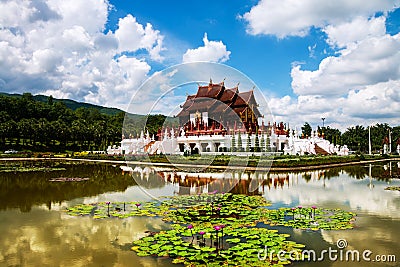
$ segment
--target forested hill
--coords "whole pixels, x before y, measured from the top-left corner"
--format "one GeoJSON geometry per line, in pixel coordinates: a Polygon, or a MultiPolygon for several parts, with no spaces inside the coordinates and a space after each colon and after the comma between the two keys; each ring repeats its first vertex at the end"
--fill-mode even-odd
{"type": "Polygon", "coordinates": [[[51,97],[34,96],[28,92],[21,95],[0,94],[0,152],[9,149],[39,151],[65,151],[104,150],[110,145],[118,145],[122,138],[122,133],[126,136],[139,136],[144,129],[154,135],[166,122],[170,125],[175,124],[176,119],[160,115],[144,115],[130,114],[126,116],[124,111],[68,100],[58,100],[51,97]],[[122,131],[124,120],[127,127],[122,131]]]}
{"type": "MultiPolygon", "coordinates": [[[[82,102],[78,102],[70,99],[59,99],[51,97],[53,102],[55,103],[59,102],[64,103],[66,107],[70,109],[75,110],[79,108],[92,108],[100,111],[100,113],[110,115],[114,115],[123,112],[122,110],[115,108],[110,108],[92,104],[82,102]]],[[[29,93],[24,93],[25,97],[29,97],[33,100],[38,101],[43,103],[47,103],[49,101],[49,97],[44,95],[32,95],[29,93]]],[[[18,94],[12,94],[4,93],[0,92],[0,96],[3,96],[20,98],[24,95],[18,94]]]]}

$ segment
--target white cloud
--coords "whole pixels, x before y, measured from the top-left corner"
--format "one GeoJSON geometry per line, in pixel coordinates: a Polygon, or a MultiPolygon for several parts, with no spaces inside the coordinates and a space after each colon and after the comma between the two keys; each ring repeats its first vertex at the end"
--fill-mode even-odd
{"type": "Polygon", "coordinates": [[[26,92],[50,94],[56,97],[69,97],[80,101],[84,100],[99,104],[124,108],[134,92],[149,75],[151,68],[144,58],[138,58],[131,56],[127,56],[125,52],[136,52],[140,49],[144,49],[148,56],[154,60],[162,60],[160,53],[164,50],[163,43],[163,36],[150,24],[142,25],[131,15],[121,18],[115,32],[104,32],[110,6],[107,0],[76,0],[73,5],[68,2],[60,0],[40,0],[36,1],[0,1],[0,90],[6,92],[26,92]]]}
{"type": "Polygon", "coordinates": [[[326,42],[334,48],[338,49],[335,56],[329,56],[323,59],[316,70],[305,70],[301,64],[293,65],[291,73],[294,97],[274,98],[270,105],[273,113],[280,119],[289,120],[295,124],[300,125],[307,121],[315,125],[321,125],[321,117],[327,117],[326,124],[344,130],[348,127],[359,124],[366,125],[383,121],[398,126],[398,114],[400,114],[400,70],[398,62],[400,62],[400,34],[390,35],[386,33],[385,16],[370,19],[358,17],[351,21],[325,26],[324,30],[327,35],[326,42]]]}
{"type": "Polygon", "coordinates": [[[398,124],[398,116],[400,113],[400,102],[398,98],[400,95],[400,80],[395,81],[390,81],[367,86],[361,90],[350,90],[343,107],[343,112],[352,117],[357,117],[365,119],[379,119],[383,118],[390,121],[390,122],[398,124]]]}
{"type": "Polygon", "coordinates": [[[300,66],[296,66],[292,68],[292,87],[295,93],[301,95],[319,94],[328,95],[339,95],[346,94],[350,90],[361,89],[369,85],[400,79],[400,69],[398,63],[400,60],[400,34],[392,36],[390,35],[385,35],[377,37],[372,36],[362,40],[349,44],[345,49],[341,50],[338,56],[331,56],[322,60],[318,69],[314,71],[302,70],[300,66]]]}
{"type": "Polygon", "coordinates": [[[380,16],[369,19],[364,17],[358,17],[353,20],[349,22],[345,22],[336,26],[331,25],[327,25],[324,29],[324,31],[328,36],[327,42],[332,46],[342,48],[346,47],[361,40],[363,40],[371,36],[378,37],[382,36],[386,34],[386,27],[385,25],[386,19],[384,16],[380,16]]]}
{"type": "Polygon", "coordinates": [[[154,30],[151,24],[147,23],[146,27],[138,23],[132,15],[128,14],[125,18],[121,18],[118,24],[118,28],[115,32],[115,36],[119,41],[119,52],[128,51],[136,51],[140,49],[146,49],[150,54],[153,59],[157,60],[161,60],[160,52],[162,51],[162,47],[163,37],[158,30],[154,30]]]}
{"type": "Polygon", "coordinates": [[[221,41],[209,41],[207,37],[207,33],[205,33],[203,38],[204,46],[199,47],[195,49],[188,49],[183,56],[183,63],[200,61],[219,62],[224,62],[228,60],[231,53],[232,52],[228,51],[226,45],[221,41]]]}
{"type": "MultiPolygon", "coordinates": [[[[398,62],[400,62],[400,34],[391,35],[386,32],[386,20],[387,12],[394,10],[400,4],[399,0],[371,1],[327,1],[307,0],[303,1],[289,0],[278,1],[270,0],[262,0],[242,17],[248,24],[247,32],[254,35],[264,34],[276,36],[281,39],[290,36],[307,36],[312,27],[321,29],[326,35],[326,42],[336,53],[321,60],[317,69],[313,70],[305,69],[304,64],[296,63],[292,65],[291,77],[294,96],[273,97],[268,103],[276,120],[290,121],[293,125],[302,126],[306,121],[311,123],[314,127],[322,124],[321,118],[326,117],[325,125],[329,125],[344,130],[348,127],[358,124],[366,125],[370,123],[387,122],[393,125],[398,125],[398,114],[400,114],[400,70],[398,62]],[[381,11],[380,17],[375,15],[381,11]]],[[[312,58],[315,47],[312,43],[308,48],[312,58]]]]}
{"type": "Polygon", "coordinates": [[[255,6],[241,17],[248,23],[247,32],[254,35],[262,34],[271,35],[275,35],[280,38],[291,36],[303,36],[307,35],[311,27],[317,27],[321,28],[329,24],[335,25],[344,21],[350,21],[356,17],[360,16],[369,17],[380,11],[384,12],[392,10],[399,5],[400,0],[369,0],[371,1],[355,0],[350,1],[344,0],[329,1],[309,0],[300,1],[296,0],[262,0],[255,6]]]}
{"type": "MultiPolygon", "coordinates": [[[[75,0],[73,4],[70,2],[61,0],[57,0],[47,1],[43,0],[43,4],[44,3],[52,10],[58,14],[62,21],[62,28],[72,28],[76,25],[79,25],[85,28],[86,31],[90,34],[96,34],[101,31],[105,28],[105,23],[107,20],[108,12],[109,8],[108,1],[102,0],[75,0]]],[[[36,12],[40,12],[35,8],[36,12]]]]}
{"type": "Polygon", "coordinates": [[[325,124],[339,129],[343,131],[348,127],[356,125],[363,125],[374,124],[378,122],[386,122],[392,125],[398,125],[398,114],[400,114],[400,80],[395,81],[390,81],[366,86],[358,90],[350,90],[345,96],[317,95],[300,95],[296,97],[285,96],[281,98],[271,98],[268,104],[276,121],[289,121],[294,126],[300,127],[305,122],[309,122],[315,127],[322,124],[321,117],[327,118],[325,124]]]}

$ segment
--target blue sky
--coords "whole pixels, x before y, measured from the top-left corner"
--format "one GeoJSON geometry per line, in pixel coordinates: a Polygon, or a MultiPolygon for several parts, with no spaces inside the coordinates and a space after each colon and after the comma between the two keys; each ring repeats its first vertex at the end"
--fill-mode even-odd
{"type": "Polygon", "coordinates": [[[232,52],[228,61],[223,62],[249,75],[261,88],[267,88],[279,95],[292,93],[290,76],[291,64],[297,61],[307,63],[306,67],[315,68],[318,64],[322,54],[321,50],[329,48],[321,37],[316,34],[301,38],[294,37],[282,40],[278,39],[274,36],[256,36],[246,33],[246,22],[239,17],[251,10],[252,6],[256,5],[258,1],[230,1],[229,6],[223,1],[181,1],[168,5],[163,1],[153,1],[151,5],[141,1],[128,2],[124,1],[110,1],[116,7],[110,14],[110,19],[106,29],[115,30],[118,20],[128,14],[134,14],[138,22],[142,24],[149,22],[157,29],[164,34],[164,42],[168,50],[164,52],[166,58],[163,65],[155,65],[154,71],[167,65],[181,63],[182,56],[186,51],[203,45],[203,37],[206,32],[209,40],[222,41],[226,46],[228,51],[232,52]],[[314,57],[310,58],[309,45],[319,45],[314,57]]]}
{"type": "MultiPolygon", "coordinates": [[[[269,107],[277,121],[282,121],[301,126],[306,120],[314,126],[321,124],[321,116],[326,117],[326,125],[343,129],[351,125],[384,122],[399,126],[400,102],[400,0],[342,0],[328,1],[312,0],[196,1],[159,1],[75,0],[66,2],[59,0],[9,1],[0,1],[0,91],[14,93],[31,92],[126,109],[132,96],[144,81],[156,73],[176,64],[197,61],[222,63],[239,70],[252,79],[267,98],[269,107]]],[[[146,110],[142,108],[157,100],[150,92],[141,105],[134,106],[134,111],[141,114],[146,110]]],[[[172,104],[178,105],[184,99],[177,96],[172,104]]]]}

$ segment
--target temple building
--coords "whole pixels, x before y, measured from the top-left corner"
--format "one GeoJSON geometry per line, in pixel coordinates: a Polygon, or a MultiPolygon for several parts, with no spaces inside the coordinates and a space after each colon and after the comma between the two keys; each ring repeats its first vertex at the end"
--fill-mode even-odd
{"type": "Polygon", "coordinates": [[[255,99],[253,91],[243,92],[239,92],[238,84],[235,88],[226,88],[223,82],[214,85],[211,80],[209,84],[205,86],[198,86],[198,90],[196,94],[187,96],[185,103],[181,106],[182,110],[177,114],[180,124],[184,129],[187,135],[194,135],[215,133],[222,134],[230,133],[231,128],[236,132],[240,131],[252,134],[256,133],[258,126],[258,118],[263,117],[258,109],[258,105],[255,99]],[[238,129],[238,124],[241,127],[238,129]]]}
{"type": "Polygon", "coordinates": [[[244,155],[262,153],[281,153],[297,155],[312,154],[348,154],[348,148],[335,146],[322,137],[317,135],[315,130],[313,135],[307,138],[300,138],[297,132],[289,128],[288,124],[269,122],[265,125],[255,97],[253,90],[239,92],[239,85],[232,88],[226,88],[224,81],[216,84],[211,81],[206,85],[198,85],[197,94],[188,95],[185,102],[180,106],[181,110],[176,116],[179,120],[179,129],[165,128],[159,130],[156,136],[150,137],[149,133],[142,132],[139,138],[122,139],[121,147],[107,149],[108,154],[179,154],[183,155],[200,154],[217,154],[226,153],[238,155],[244,155]]]}

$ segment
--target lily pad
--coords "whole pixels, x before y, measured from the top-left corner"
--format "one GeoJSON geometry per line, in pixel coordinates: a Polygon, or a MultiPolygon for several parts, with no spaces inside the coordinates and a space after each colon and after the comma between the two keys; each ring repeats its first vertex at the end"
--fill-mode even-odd
{"type": "Polygon", "coordinates": [[[273,266],[278,267],[292,263],[289,259],[283,261],[274,253],[260,260],[260,255],[266,251],[283,251],[300,254],[305,245],[289,240],[290,234],[281,234],[276,230],[267,229],[268,225],[278,225],[301,229],[319,230],[324,229],[329,230],[348,229],[352,228],[355,218],[355,214],[338,209],[308,208],[295,208],[267,209],[270,204],[261,196],[250,196],[227,193],[225,194],[204,194],[192,196],[177,196],[165,198],[160,202],[155,201],[142,203],[134,202],[104,202],[89,204],[83,204],[68,208],[67,213],[73,216],[92,216],[97,219],[108,218],[126,218],[136,216],[153,216],[160,217],[166,222],[170,224],[170,230],[153,233],[133,242],[132,249],[139,256],[170,257],[173,263],[182,264],[186,266],[273,266]]]}

